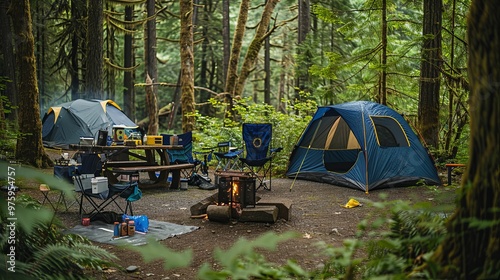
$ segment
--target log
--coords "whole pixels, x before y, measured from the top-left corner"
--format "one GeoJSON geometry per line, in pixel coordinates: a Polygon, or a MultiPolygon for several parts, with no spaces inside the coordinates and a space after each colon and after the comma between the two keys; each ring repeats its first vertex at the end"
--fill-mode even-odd
{"type": "Polygon", "coordinates": [[[213,195],[208,197],[201,201],[196,204],[192,205],[190,209],[192,217],[193,216],[197,216],[205,214],[207,214],[207,208],[209,205],[213,205],[217,204],[218,198],[218,193],[214,193],[213,195]]]}
{"type": "Polygon", "coordinates": [[[230,218],[230,209],[229,205],[217,206],[219,205],[209,205],[207,208],[207,214],[208,218],[210,221],[223,222],[229,222],[230,218]]]}
{"type": "Polygon", "coordinates": [[[239,216],[239,221],[244,222],[259,222],[272,223],[276,222],[278,215],[278,208],[275,206],[258,206],[258,205],[254,208],[244,208],[240,217],[239,216]]]}

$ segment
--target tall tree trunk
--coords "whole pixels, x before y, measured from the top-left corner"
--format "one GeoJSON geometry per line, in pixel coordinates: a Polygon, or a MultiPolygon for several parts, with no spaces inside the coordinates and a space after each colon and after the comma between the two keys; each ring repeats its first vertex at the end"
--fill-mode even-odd
{"type": "Polygon", "coordinates": [[[229,70],[229,64],[231,51],[230,38],[230,0],[222,0],[222,30],[223,52],[223,81],[227,82],[227,77],[229,70]]]}
{"type": "MultiPolygon", "coordinates": [[[[108,99],[115,100],[116,92],[116,81],[115,77],[117,72],[115,67],[104,67],[105,74],[105,85],[106,85],[104,94],[103,98],[108,99]]],[[[106,41],[106,54],[108,61],[115,63],[115,39],[116,41],[115,34],[115,27],[108,23],[105,25],[106,41]]],[[[109,2],[106,2],[106,10],[114,14],[114,7],[109,4],[109,2]]]]}
{"type": "Polygon", "coordinates": [[[240,56],[244,36],[246,28],[246,23],[248,18],[248,14],[250,2],[250,0],[241,0],[239,14],[234,34],[226,78],[225,87],[225,102],[227,103],[226,116],[230,118],[234,116],[233,111],[233,99],[235,96],[236,85],[238,77],[238,63],[240,56]]]}
{"type": "MultiPolygon", "coordinates": [[[[208,81],[208,75],[209,71],[208,66],[208,62],[209,56],[207,55],[209,52],[209,43],[210,45],[209,36],[209,27],[205,24],[202,28],[203,39],[201,47],[201,63],[199,71],[199,86],[205,88],[209,88],[208,81]]],[[[206,91],[202,91],[198,96],[197,102],[203,103],[207,102],[210,98],[210,94],[206,91]]],[[[199,112],[203,115],[209,116],[210,112],[210,107],[207,103],[207,105],[203,105],[199,108],[199,112]]],[[[209,12],[208,8],[205,4],[203,15],[205,22],[208,22],[209,18],[208,19],[209,12]]],[[[223,56],[226,56],[225,52],[223,56]]],[[[195,26],[197,25],[195,22],[195,26]]]]}
{"type": "Polygon", "coordinates": [[[500,171],[500,131],[500,79],[500,35],[500,21],[498,17],[500,13],[500,7],[496,0],[473,0],[470,9],[468,20],[468,72],[471,90],[469,160],[466,172],[464,176],[457,209],[447,225],[448,233],[433,257],[433,261],[437,262],[441,267],[440,274],[435,276],[441,279],[499,279],[500,275],[500,171]]]}
{"type": "MultiPolygon", "coordinates": [[[[135,94],[133,82],[134,71],[132,67],[134,63],[133,36],[130,32],[126,32],[124,36],[124,66],[127,69],[124,73],[124,78],[123,83],[124,89],[123,93],[124,105],[124,112],[130,119],[135,120],[135,94]]],[[[132,22],[134,13],[134,6],[125,6],[125,22],[132,22]]],[[[128,30],[133,30],[133,25],[131,24],[125,27],[128,30]]]]}
{"type": "Polygon", "coordinates": [[[19,120],[18,120],[20,136],[17,141],[16,152],[16,159],[37,167],[47,167],[52,163],[45,153],[42,142],[42,127],[40,118],[39,101],[39,95],[37,83],[36,68],[36,60],[34,52],[34,40],[32,30],[32,25],[29,0],[23,0],[21,1],[15,1],[10,8],[10,15],[12,20],[15,37],[15,43],[17,47],[16,62],[18,78],[19,100],[19,105],[22,110],[19,110],[19,120]]]}
{"type": "MultiPolygon", "coordinates": [[[[271,69],[270,62],[271,58],[270,53],[270,40],[269,36],[266,36],[264,46],[264,55],[265,53],[264,62],[264,70],[265,74],[264,89],[264,103],[270,105],[271,105],[271,69]]],[[[268,1],[270,0],[265,0],[268,1]]]]}
{"type": "MultiPolygon", "coordinates": [[[[155,0],[147,0],[146,5],[148,19],[146,26],[145,52],[146,70],[147,74],[153,82],[158,82],[157,67],[157,58],[156,45],[157,45],[156,32],[155,0]]],[[[146,92],[146,100],[149,119],[149,123],[147,131],[148,134],[153,135],[158,134],[158,128],[159,124],[158,115],[157,92],[157,86],[152,85],[146,92]]]]}
{"type": "Polygon", "coordinates": [[[243,63],[234,92],[234,96],[242,96],[243,91],[245,83],[253,67],[258,56],[260,50],[265,39],[268,35],[267,33],[269,24],[271,19],[272,13],[279,0],[268,0],[265,6],[258,26],[253,39],[249,46],[245,57],[243,63]]]}
{"type": "Polygon", "coordinates": [[[192,0],[180,0],[180,13],[181,17],[180,32],[180,43],[181,65],[181,95],[182,117],[182,128],[183,132],[193,131],[194,127],[195,121],[194,115],[195,111],[194,102],[194,67],[193,44],[193,5],[192,0]]]}
{"type": "Polygon", "coordinates": [[[382,0],[382,42],[381,65],[382,70],[380,75],[379,100],[379,104],[387,105],[387,48],[387,5],[386,0],[382,0]]]}
{"type": "Polygon", "coordinates": [[[86,66],[86,73],[85,78],[86,90],[85,94],[86,98],[99,99],[103,99],[103,0],[93,0],[88,2],[87,36],[87,53],[86,57],[87,61],[86,66]]]}
{"type": "Polygon", "coordinates": [[[46,51],[47,46],[46,33],[46,27],[44,3],[40,1],[35,1],[35,9],[36,13],[34,22],[36,23],[35,27],[36,41],[36,50],[35,54],[37,63],[36,67],[37,71],[37,77],[40,97],[39,104],[42,109],[44,106],[46,94],[45,88],[46,84],[45,75],[46,70],[45,70],[46,51]]]}
{"type": "MultiPolygon", "coordinates": [[[[70,57],[71,63],[70,67],[71,81],[71,99],[75,100],[80,98],[80,91],[79,93],[80,84],[79,71],[80,71],[78,55],[79,53],[80,37],[77,32],[73,32],[71,40],[71,46],[70,57]]],[[[84,6],[82,0],[71,0],[71,15],[74,20],[80,20],[81,10],[84,6]]]]}
{"type": "MultiPolygon", "coordinates": [[[[311,30],[310,11],[310,0],[298,0],[298,44],[299,46],[306,41],[307,36],[311,30]]],[[[302,65],[298,67],[297,66],[295,84],[297,90],[296,93],[296,99],[300,100],[299,92],[304,90],[307,91],[309,78],[308,72],[309,64],[302,65]],[[298,69],[303,68],[303,71],[298,69]]],[[[300,56],[304,55],[299,48],[298,51],[298,55],[300,56]]]]}
{"type": "Polygon", "coordinates": [[[10,109],[11,113],[6,116],[6,118],[12,121],[16,121],[18,118],[18,112],[17,108],[18,102],[17,85],[15,69],[15,57],[13,49],[13,39],[11,19],[7,14],[7,11],[11,0],[0,0],[0,35],[0,52],[3,56],[2,62],[0,68],[0,75],[5,77],[10,81],[5,81],[5,88],[1,91],[8,99],[10,104],[3,103],[4,109],[10,109]]]}
{"type": "Polygon", "coordinates": [[[226,75],[225,91],[232,97],[235,95],[235,91],[237,79],[238,63],[240,57],[241,49],[243,43],[243,39],[246,27],[246,23],[248,18],[249,5],[250,0],[242,0],[240,6],[239,14],[234,34],[227,74],[226,75]]]}
{"type": "Polygon", "coordinates": [[[439,144],[439,101],[441,61],[441,47],[442,7],[442,0],[424,0],[424,16],[423,31],[424,41],[422,51],[420,82],[419,104],[418,111],[418,120],[420,131],[426,143],[431,146],[437,149],[439,144]]]}
{"type": "MultiPolygon", "coordinates": [[[[445,147],[444,149],[450,156],[451,145],[451,141],[453,133],[453,108],[454,96],[456,88],[457,88],[458,80],[450,76],[449,81],[450,87],[448,97],[449,95],[448,106],[448,127],[446,135],[445,147]]],[[[455,28],[456,6],[456,0],[453,0],[452,9],[451,22],[450,33],[451,31],[450,56],[450,73],[456,73],[454,64],[455,48],[455,28]]]]}

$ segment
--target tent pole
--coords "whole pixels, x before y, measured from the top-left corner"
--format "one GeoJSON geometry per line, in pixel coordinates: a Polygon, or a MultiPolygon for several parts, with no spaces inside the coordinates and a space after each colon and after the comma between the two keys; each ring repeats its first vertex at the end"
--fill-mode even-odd
{"type": "Polygon", "coordinates": [[[368,162],[367,145],[366,128],[364,118],[364,105],[361,111],[362,113],[363,135],[364,137],[364,147],[365,165],[365,181],[366,179],[365,188],[365,193],[368,194],[369,192],[369,183],[368,178],[369,180],[368,166],[368,162]]]}
{"type": "Polygon", "coordinates": [[[322,119],[320,119],[319,124],[318,124],[309,144],[305,155],[304,156],[302,161],[298,169],[290,187],[289,191],[291,192],[296,180],[299,173],[301,169],[309,151],[311,147],[312,140],[316,138],[315,137],[320,126],[322,122],[322,119]]]}

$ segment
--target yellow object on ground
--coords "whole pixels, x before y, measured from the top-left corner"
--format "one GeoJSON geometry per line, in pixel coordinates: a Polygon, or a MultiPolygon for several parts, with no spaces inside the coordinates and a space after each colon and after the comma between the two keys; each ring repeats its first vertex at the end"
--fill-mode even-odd
{"type": "Polygon", "coordinates": [[[346,208],[352,208],[360,206],[361,206],[363,205],[356,200],[351,198],[343,207],[346,208]]]}

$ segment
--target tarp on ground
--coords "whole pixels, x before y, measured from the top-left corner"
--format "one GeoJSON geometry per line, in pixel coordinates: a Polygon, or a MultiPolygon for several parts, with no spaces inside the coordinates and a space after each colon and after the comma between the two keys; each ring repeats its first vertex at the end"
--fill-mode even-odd
{"type": "Polygon", "coordinates": [[[72,233],[87,237],[88,239],[96,242],[115,245],[128,244],[136,246],[146,244],[149,238],[159,241],[172,237],[188,233],[196,230],[199,228],[195,226],[180,225],[167,222],[153,220],[149,220],[148,233],[143,233],[137,232],[132,236],[127,236],[119,238],[113,238],[113,224],[109,224],[99,221],[92,222],[89,226],[78,225],[66,231],[66,233],[72,233]]]}

